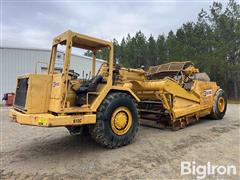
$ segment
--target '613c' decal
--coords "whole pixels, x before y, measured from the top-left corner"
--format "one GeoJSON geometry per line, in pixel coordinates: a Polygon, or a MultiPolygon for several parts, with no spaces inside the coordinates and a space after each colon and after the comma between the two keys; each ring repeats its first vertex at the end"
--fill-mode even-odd
{"type": "Polygon", "coordinates": [[[82,119],[78,118],[76,119],[75,120],[74,118],[73,123],[81,123],[82,119]]]}

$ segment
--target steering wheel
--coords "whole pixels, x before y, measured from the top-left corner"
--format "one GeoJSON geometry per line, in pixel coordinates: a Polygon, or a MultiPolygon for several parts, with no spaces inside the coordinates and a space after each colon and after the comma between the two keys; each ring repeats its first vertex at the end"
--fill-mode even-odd
{"type": "Polygon", "coordinates": [[[68,74],[70,76],[73,78],[78,78],[80,75],[76,72],[69,71],[68,74]]]}

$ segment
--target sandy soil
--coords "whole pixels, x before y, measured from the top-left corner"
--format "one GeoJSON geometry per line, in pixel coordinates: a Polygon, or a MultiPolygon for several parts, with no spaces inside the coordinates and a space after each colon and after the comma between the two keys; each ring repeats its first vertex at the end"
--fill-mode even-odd
{"type": "Polygon", "coordinates": [[[11,122],[7,115],[7,108],[0,109],[1,117],[1,154],[0,179],[86,179],[95,178],[102,179],[125,178],[144,179],[148,178],[159,179],[178,179],[195,178],[196,176],[180,175],[180,165],[181,161],[194,161],[200,165],[206,165],[207,162],[217,165],[233,165],[237,166],[237,175],[223,177],[229,179],[236,179],[240,176],[239,171],[240,167],[240,105],[228,105],[227,113],[224,119],[220,121],[204,120],[185,129],[175,132],[168,130],[163,130],[146,127],[141,127],[138,136],[132,144],[118,149],[110,150],[101,147],[87,136],[79,137],[70,136],[65,128],[47,128],[24,126],[11,122]]]}

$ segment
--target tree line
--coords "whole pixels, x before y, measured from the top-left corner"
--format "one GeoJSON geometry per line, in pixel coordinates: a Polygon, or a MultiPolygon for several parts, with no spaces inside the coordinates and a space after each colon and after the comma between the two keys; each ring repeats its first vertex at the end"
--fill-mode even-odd
{"type": "MultiPolygon", "coordinates": [[[[155,39],[151,34],[147,39],[143,32],[139,31],[133,36],[128,35],[119,42],[115,39],[113,39],[114,47],[114,58],[116,62],[126,67],[139,68],[142,64],[146,67],[174,61],[192,61],[200,70],[208,73],[212,81],[216,81],[227,93],[228,98],[233,99],[240,99],[240,6],[235,0],[230,0],[224,9],[222,3],[214,2],[208,10],[201,9],[198,15],[197,22],[189,22],[185,23],[178,29],[174,32],[171,30],[167,35],[161,34],[155,39]]],[[[103,49],[97,53],[97,57],[103,59],[107,59],[108,55],[107,49],[103,49]]],[[[87,51],[84,55],[91,56],[91,52],[87,51]]]]}

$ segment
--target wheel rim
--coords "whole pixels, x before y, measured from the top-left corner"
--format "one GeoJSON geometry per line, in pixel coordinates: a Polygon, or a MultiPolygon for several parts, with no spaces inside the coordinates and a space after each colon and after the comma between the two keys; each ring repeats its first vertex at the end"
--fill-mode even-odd
{"type": "Polygon", "coordinates": [[[118,135],[123,135],[127,133],[130,128],[132,124],[132,115],[128,108],[124,107],[119,107],[113,112],[111,120],[111,127],[113,132],[118,135]]]}
{"type": "Polygon", "coordinates": [[[223,97],[220,97],[218,100],[218,110],[221,112],[223,112],[225,107],[225,101],[223,97]]]}

